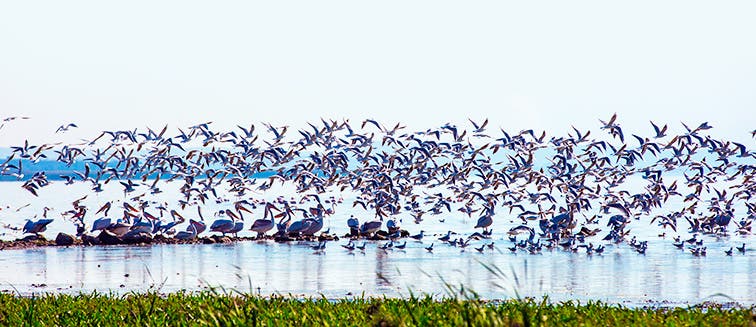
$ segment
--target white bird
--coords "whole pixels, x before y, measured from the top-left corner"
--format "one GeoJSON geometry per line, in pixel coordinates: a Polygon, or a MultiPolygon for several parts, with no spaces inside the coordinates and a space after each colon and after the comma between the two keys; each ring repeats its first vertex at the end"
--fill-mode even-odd
{"type": "Polygon", "coordinates": [[[134,231],[135,230],[150,233],[154,230],[154,223],[152,220],[148,219],[139,219],[131,226],[130,230],[134,231]]]}
{"type": "Polygon", "coordinates": [[[266,218],[260,219],[255,220],[251,226],[250,230],[256,232],[258,237],[259,238],[267,232],[271,230],[275,227],[275,218],[271,215],[270,221],[266,218]]]}
{"type": "Polygon", "coordinates": [[[488,215],[481,216],[478,220],[476,225],[475,228],[482,228],[486,230],[492,225],[493,221],[492,216],[487,214],[488,215]]]}
{"type": "Polygon", "coordinates": [[[188,240],[196,238],[197,234],[197,230],[194,225],[190,224],[188,228],[187,227],[188,231],[181,231],[177,233],[174,237],[175,239],[184,240],[188,240]]]}
{"type": "Polygon", "coordinates": [[[127,233],[128,233],[132,226],[133,225],[124,220],[120,219],[118,221],[107,226],[105,229],[119,237],[121,237],[127,233]]]}
{"type": "Polygon", "coordinates": [[[100,231],[105,229],[109,226],[111,225],[111,219],[106,217],[102,217],[97,219],[93,222],[92,228],[90,232],[100,231]]]}
{"type": "Polygon", "coordinates": [[[451,235],[455,233],[451,231],[448,231],[446,235],[442,237],[441,237],[437,239],[443,242],[447,242],[451,239],[451,235]]]}
{"type": "Polygon", "coordinates": [[[65,132],[69,130],[69,128],[75,128],[79,127],[77,125],[73,123],[70,123],[66,125],[62,125],[58,127],[55,133],[61,132],[65,132]]]}
{"type": "Polygon", "coordinates": [[[286,230],[287,234],[293,234],[297,235],[308,228],[311,223],[313,222],[307,219],[303,219],[294,222],[289,225],[286,230]]]}
{"type": "Polygon", "coordinates": [[[366,222],[361,225],[360,229],[360,233],[366,235],[370,235],[378,231],[379,231],[382,226],[382,221],[378,220],[374,220],[372,221],[366,222]]]}
{"type": "Polygon", "coordinates": [[[323,225],[323,218],[324,217],[320,216],[316,218],[308,218],[309,222],[305,229],[304,229],[300,232],[304,235],[312,236],[313,235],[322,229],[323,225]]]}
{"type": "Polygon", "coordinates": [[[392,234],[397,232],[401,229],[400,228],[396,220],[395,219],[391,219],[387,221],[387,227],[389,234],[392,234]]]}
{"type": "Polygon", "coordinates": [[[207,225],[202,221],[197,221],[193,219],[190,219],[189,225],[186,230],[186,231],[190,231],[191,227],[195,230],[197,235],[201,234],[203,232],[207,229],[207,225]]]}
{"type": "Polygon", "coordinates": [[[233,220],[229,219],[217,219],[211,224],[210,229],[211,232],[219,232],[223,234],[225,236],[226,233],[230,233],[234,228],[235,227],[235,223],[233,220]]]}
{"type": "Polygon", "coordinates": [[[37,221],[27,220],[27,221],[23,228],[23,232],[25,233],[38,234],[45,231],[47,227],[46,226],[51,223],[54,219],[41,219],[37,221]]]}
{"type": "Polygon", "coordinates": [[[232,229],[228,231],[228,233],[233,234],[236,236],[237,236],[238,232],[242,230],[243,230],[244,225],[243,221],[235,221],[232,229]]]}

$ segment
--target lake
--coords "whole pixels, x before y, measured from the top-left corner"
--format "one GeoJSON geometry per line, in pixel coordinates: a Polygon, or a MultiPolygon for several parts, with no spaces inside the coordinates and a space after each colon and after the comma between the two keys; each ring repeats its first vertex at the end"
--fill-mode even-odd
{"type": "MultiPolygon", "coordinates": [[[[645,255],[638,254],[627,244],[611,244],[600,240],[608,229],[604,223],[594,226],[605,230],[586,242],[606,245],[605,253],[588,255],[583,248],[576,253],[555,249],[532,255],[522,251],[513,254],[507,248],[511,246],[506,230],[520,224],[520,220],[510,219],[503,210],[494,223],[492,239],[474,241],[464,250],[436,240],[450,229],[465,237],[473,232],[476,216],[470,217],[458,212],[430,215],[417,225],[410,218],[401,216],[402,226],[413,234],[425,229],[426,235],[422,242],[407,239],[406,250],[385,250],[378,248],[387,242],[367,242],[366,250],[349,252],[339,245],[348,243],[345,239],[327,243],[326,251],[317,253],[311,247],[316,243],[304,242],[278,243],[271,241],[249,241],[230,244],[72,247],[51,247],[0,251],[0,290],[28,295],[33,293],[124,292],[155,290],[163,292],[204,290],[216,287],[265,295],[276,294],[338,298],[364,295],[375,296],[408,296],[411,292],[418,294],[448,295],[449,287],[463,286],[488,299],[547,296],[553,300],[596,300],[633,305],[662,302],[672,305],[683,305],[705,301],[756,303],[756,247],[753,236],[702,237],[708,250],[707,256],[697,256],[673,246],[672,236],[677,235],[667,228],[665,239],[660,238],[661,229],[644,218],[631,222],[632,235],[650,243],[645,255]],[[746,243],[747,251],[726,256],[723,250],[746,243]],[[475,248],[492,243],[495,247],[479,253],[475,248]],[[434,246],[432,254],[426,249],[432,242],[434,246]]],[[[2,200],[1,223],[20,227],[25,219],[40,213],[43,206],[53,208],[50,215],[57,218],[43,235],[53,239],[59,231],[74,233],[73,225],[58,214],[68,208],[71,201],[87,193],[87,185],[53,183],[37,198],[19,191],[19,182],[2,182],[0,186],[0,194],[13,195],[2,200]]],[[[347,233],[346,220],[352,213],[357,217],[371,217],[360,208],[353,206],[348,193],[342,203],[335,206],[336,213],[327,219],[324,226],[339,236],[347,233]]],[[[106,199],[123,198],[119,188],[111,184],[104,192],[91,194],[83,202],[93,213],[106,199]]],[[[209,203],[202,208],[206,219],[212,220],[215,212],[229,203],[209,203]]],[[[275,199],[277,194],[291,194],[290,190],[274,189],[251,197],[275,199]]],[[[20,238],[20,232],[5,228],[3,239],[20,238]]],[[[175,199],[176,194],[167,184],[161,198],[175,199]]],[[[261,216],[259,206],[253,215],[245,220],[247,224],[261,216]]],[[[182,214],[188,218],[198,217],[188,210],[182,214]]],[[[682,227],[679,236],[689,237],[682,227]]],[[[251,232],[244,231],[240,236],[250,236],[251,232]]]]}

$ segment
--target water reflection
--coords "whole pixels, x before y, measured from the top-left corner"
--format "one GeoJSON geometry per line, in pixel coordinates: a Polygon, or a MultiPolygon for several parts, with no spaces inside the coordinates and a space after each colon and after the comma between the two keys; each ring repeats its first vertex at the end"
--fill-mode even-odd
{"type": "Polygon", "coordinates": [[[314,254],[310,244],[284,244],[248,242],[235,244],[86,247],[3,250],[0,259],[0,275],[3,289],[27,294],[35,292],[89,292],[94,290],[122,292],[158,289],[162,291],[197,290],[216,286],[265,294],[324,295],[330,298],[356,294],[399,296],[412,293],[448,294],[444,282],[454,286],[464,285],[487,298],[505,298],[517,296],[548,296],[555,300],[580,299],[598,299],[616,302],[641,304],[646,301],[698,302],[719,292],[743,303],[754,303],[756,258],[752,250],[743,255],[724,256],[723,249],[711,248],[707,257],[697,257],[679,252],[667,243],[654,244],[655,251],[640,256],[625,246],[610,247],[604,255],[554,251],[536,255],[467,251],[445,245],[437,247],[429,254],[422,243],[409,243],[406,250],[385,251],[370,243],[365,253],[357,252],[350,254],[332,242],[324,254],[314,254]],[[486,269],[483,264],[502,270],[503,277],[486,269]]]}

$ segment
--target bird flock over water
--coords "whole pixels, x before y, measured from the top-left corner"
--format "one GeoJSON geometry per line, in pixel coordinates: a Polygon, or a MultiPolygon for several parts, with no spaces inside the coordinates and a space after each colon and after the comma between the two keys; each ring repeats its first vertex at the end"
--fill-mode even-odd
{"type": "MultiPolygon", "coordinates": [[[[607,244],[626,244],[640,254],[645,254],[649,243],[632,234],[632,224],[649,224],[658,228],[660,237],[670,236],[671,244],[696,256],[707,255],[703,237],[751,236],[756,210],[755,154],[744,144],[712,137],[709,124],[683,125],[680,133],[672,133],[668,125],[650,122],[647,133],[625,135],[616,114],[599,120],[598,131],[572,129],[562,137],[533,129],[514,131],[490,128],[488,118],[459,125],[449,124],[427,130],[412,130],[400,123],[385,125],[371,118],[354,124],[348,120],[322,120],[299,129],[262,123],[220,132],[207,122],[169,132],[169,128],[103,131],[94,137],[75,144],[20,144],[11,147],[10,155],[0,161],[0,176],[18,181],[19,189],[43,201],[47,187],[53,183],[85,185],[89,188],[66,208],[46,207],[22,226],[4,226],[38,237],[55,218],[71,223],[77,240],[86,244],[113,244],[159,238],[191,242],[210,234],[236,237],[241,232],[254,232],[259,239],[292,240],[320,240],[312,249],[320,254],[332,238],[324,223],[336,216],[346,224],[348,242],[340,246],[347,251],[363,251],[370,240],[384,240],[382,250],[403,249],[408,242],[424,242],[429,253],[441,242],[464,249],[470,245],[480,253],[494,249],[493,229],[505,222],[513,226],[506,231],[506,246],[512,253],[540,253],[544,248],[601,254],[607,244]],[[425,234],[424,224],[443,225],[448,216],[469,219],[472,232],[463,234],[450,230],[442,237],[425,234]],[[101,193],[107,184],[121,185],[122,197],[102,200],[91,208],[84,204],[91,195],[101,193]],[[32,168],[50,160],[69,167],[69,172],[60,174],[32,168]],[[169,182],[179,190],[176,199],[157,200],[169,182]],[[270,196],[277,186],[293,188],[296,197],[270,196]],[[347,218],[337,210],[345,205],[363,214],[347,218]],[[211,204],[221,208],[209,214],[202,211],[211,204]]],[[[734,244],[723,254],[746,253],[746,244],[734,244]]],[[[66,133],[78,124],[68,123],[60,126],[54,133],[66,133]]],[[[28,117],[3,118],[3,126],[28,117]]],[[[0,216],[13,214],[7,206],[0,216]]]]}

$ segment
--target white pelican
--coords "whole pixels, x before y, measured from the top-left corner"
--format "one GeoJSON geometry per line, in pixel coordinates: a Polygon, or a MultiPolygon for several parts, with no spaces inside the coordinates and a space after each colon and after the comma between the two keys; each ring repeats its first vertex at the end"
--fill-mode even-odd
{"type": "Polygon", "coordinates": [[[271,216],[270,220],[266,219],[267,218],[259,219],[255,220],[252,225],[250,229],[252,231],[256,232],[258,237],[259,238],[269,231],[272,230],[275,225],[275,221],[273,216],[271,214],[271,216]]]}
{"type": "Polygon", "coordinates": [[[301,232],[302,234],[310,236],[314,235],[316,233],[322,229],[323,225],[323,216],[319,216],[316,218],[308,218],[309,223],[301,232]]]}
{"type": "Polygon", "coordinates": [[[45,231],[46,230],[46,226],[54,220],[52,219],[41,219],[35,222],[30,220],[27,220],[27,221],[23,228],[23,232],[26,233],[38,234],[45,231]]]}
{"type": "Polygon", "coordinates": [[[210,229],[211,232],[219,232],[223,234],[225,236],[226,233],[230,233],[234,228],[235,227],[235,223],[233,220],[229,219],[217,219],[211,224],[210,229]]]}
{"type": "Polygon", "coordinates": [[[476,226],[474,227],[477,228],[483,228],[485,232],[491,226],[493,222],[492,216],[487,214],[482,216],[478,219],[476,226]]]}
{"type": "Polygon", "coordinates": [[[128,233],[132,226],[132,224],[128,223],[126,220],[120,219],[115,223],[113,223],[106,227],[105,229],[119,237],[121,237],[127,233],[128,233]]]}
{"type": "Polygon", "coordinates": [[[378,220],[374,220],[372,221],[366,222],[361,225],[360,229],[360,233],[364,235],[370,235],[380,230],[382,226],[382,221],[378,220]]]}
{"type": "Polygon", "coordinates": [[[190,219],[189,226],[187,227],[187,231],[190,231],[191,227],[195,230],[197,234],[201,234],[203,232],[207,229],[207,225],[202,221],[197,221],[193,219],[190,219]]]}
{"type": "Polygon", "coordinates": [[[106,217],[102,217],[97,219],[93,222],[92,228],[90,232],[100,231],[105,229],[109,226],[111,225],[111,219],[106,217]]]}
{"type": "Polygon", "coordinates": [[[189,231],[181,231],[177,233],[174,237],[176,239],[183,240],[187,240],[196,238],[197,234],[197,230],[194,225],[190,224],[188,228],[186,229],[189,231]]]}

